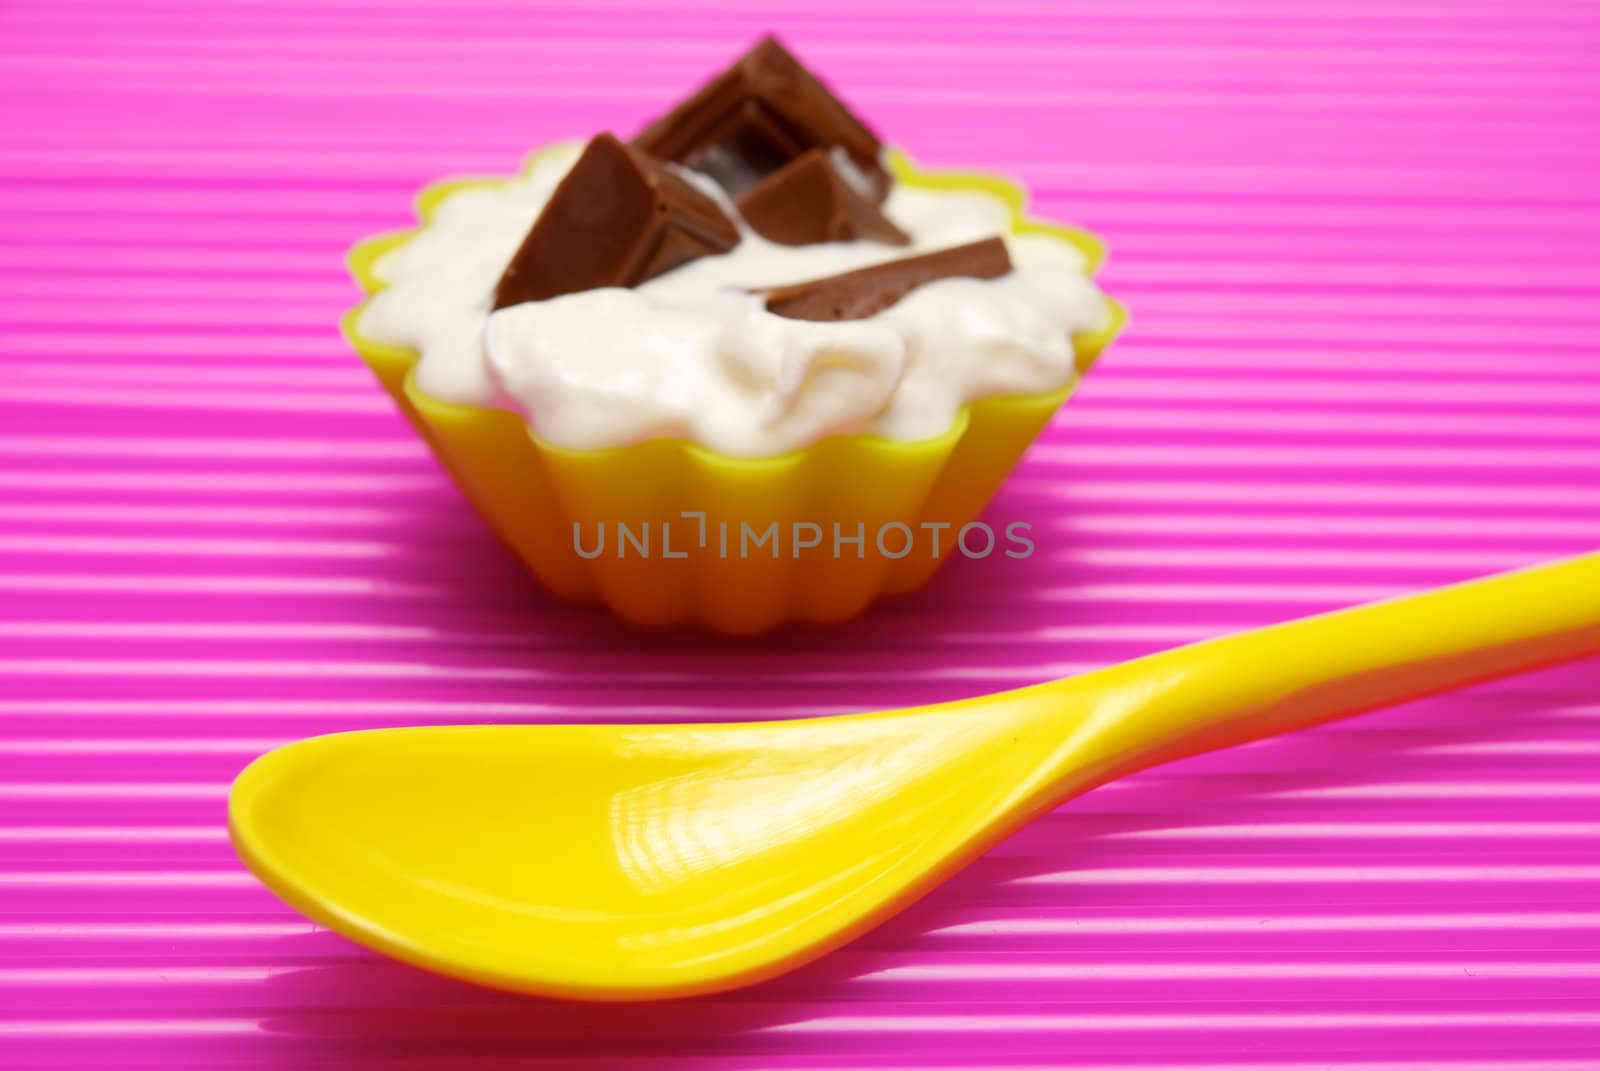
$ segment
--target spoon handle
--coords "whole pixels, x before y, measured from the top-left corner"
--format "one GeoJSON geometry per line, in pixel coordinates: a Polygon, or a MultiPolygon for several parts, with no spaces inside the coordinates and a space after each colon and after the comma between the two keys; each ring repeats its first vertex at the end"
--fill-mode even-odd
{"type": "MultiPolygon", "coordinates": [[[[1088,715],[1073,733],[1070,748],[1078,768],[1092,770],[1096,782],[1169,760],[1274,735],[1467,685],[1600,652],[1600,552],[1422,593],[1312,617],[1153,655],[1078,680],[1092,689],[1088,715]]],[[[1071,681],[1042,687],[1073,687],[1071,681]]]]}

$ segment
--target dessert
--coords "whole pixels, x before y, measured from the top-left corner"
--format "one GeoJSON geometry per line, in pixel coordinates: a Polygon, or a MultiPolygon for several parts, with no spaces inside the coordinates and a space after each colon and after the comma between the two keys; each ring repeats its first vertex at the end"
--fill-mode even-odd
{"type": "Polygon", "coordinates": [[[842,620],[879,595],[914,589],[939,565],[938,549],[830,556],[826,542],[795,537],[782,556],[731,552],[715,538],[720,526],[768,524],[843,529],[968,525],[1119,324],[1119,312],[1088,278],[1099,247],[1084,234],[1021,218],[1015,189],[981,176],[922,175],[881,147],[876,136],[776,41],[769,38],[628,143],[608,133],[539,152],[522,176],[500,183],[446,185],[425,195],[421,229],[361,244],[351,263],[369,298],[345,320],[347,333],[491,525],[558,595],[605,604],[641,624],[698,623],[726,631],[755,631],[788,619],[842,620]],[[589,556],[580,532],[603,524],[627,525],[632,542],[589,556]],[[657,549],[684,516],[699,519],[697,539],[653,554],[640,550],[653,531],[657,549]]]}

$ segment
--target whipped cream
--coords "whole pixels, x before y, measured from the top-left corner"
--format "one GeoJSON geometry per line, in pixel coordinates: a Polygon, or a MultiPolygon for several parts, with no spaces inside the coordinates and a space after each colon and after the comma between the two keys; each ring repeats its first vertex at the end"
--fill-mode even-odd
{"type": "MultiPolygon", "coordinates": [[[[596,289],[490,311],[497,278],[583,146],[571,143],[544,152],[525,175],[499,187],[463,190],[441,202],[426,229],[373,265],[385,287],[364,311],[358,328],[368,338],[417,350],[416,387],[437,400],[518,410],[541,439],[573,449],[605,448],[661,437],[688,439],[724,454],[755,457],[785,454],[831,434],[873,432],[899,441],[929,438],[948,430],[962,406],[979,398],[1043,393],[1066,387],[1076,376],[1071,336],[1103,328],[1110,312],[1074,246],[1044,235],[1009,235],[1010,209],[997,198],[982,193],[895,187],[882,209],[913,240],[909,248],[859,240],[795,247],[773,244],[741,224],[742,243],[725,254],[700,258],[631,289],[596,289]],[[818,323],[775,316],[752,289],[802,281],[998,235],[1004,235],[1015,270],[994,280],[951,278],[925,284],[874,317],[818,323]]],[[[738,218],[722,193],[702,175],[683,173],[738,218]]]]}

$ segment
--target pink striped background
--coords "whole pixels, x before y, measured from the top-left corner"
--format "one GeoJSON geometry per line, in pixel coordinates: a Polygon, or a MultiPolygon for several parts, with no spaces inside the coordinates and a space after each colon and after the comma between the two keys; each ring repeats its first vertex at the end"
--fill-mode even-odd
{"type": "Polygon", "coordinates": [[[888,928],[788,979],[719,998],[616,1010],[504,998],[388,963],[302,921],[248,879],[224,841],[224,790],[241,765],[273,744],[329,730],[456,721],[791,716],[925,701],[1034,681],[1217,633],[1595,547],[1600,526],[1600,9],[1588,1],[1066,0],[601,3],[11,0],[0,6],[0,908],[0,1066],[196,1068],[1138,1068],[1147,1071],[1575,1071],[1600,1065],[1600,666],[1572,667],[1149,773],[1093,794],[1016,837],[888,928]],[[1040,212],[1092,226],[1114,247],[1107,282],[1134,309],[1134,326],[995,505],[994,517],[1037,525],[1034,560],[959,563],[925,594],[847,628],[732,645],[687,635],[647,636],[551,604],[484,533],[334,331],[354,293],[339,260],[352,239],[407,223],[411,191],[442,174],[508,171],[533,144],[608,127],[627,133],[767,28],[779,29],[891,138],[927,164],[1004,169],[1032,184],[1040,212]]]}

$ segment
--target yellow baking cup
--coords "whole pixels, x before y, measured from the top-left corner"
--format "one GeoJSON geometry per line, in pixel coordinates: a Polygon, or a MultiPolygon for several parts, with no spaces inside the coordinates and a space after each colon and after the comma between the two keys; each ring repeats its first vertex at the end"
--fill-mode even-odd
{"type": "MultiPolygon", "coordinates": [[[[417,352],[364,338],[357,328],[365,302],[343,317],[344,333],[490,526],[553,594],[578,604],[602,604],[630,623],[652,627],[692,625],[732,634],[758,633],[787,622],[837,623],[856,616],[879,597],[913,592],[953,555],[957,533],[982,511],[1027,448],[1076,385],[1045,394],[980,400],[966,407],[943,435],[907,443],[868,434],[829,437],[799,451],[772,458],[734,458],[682,440],[655,440],[607,450],[571,450],[545,442],[511,411],[443,402],[421,393],[414,381],[417,352]]],[[[1021,188],[985,174],[920,172],[898,151],[889,158],[897,182],[916,187],[979,192],[999,197],[1011,208],[1013,232],[1048,234],[1081,250],[1092,274],[1104,258],[1104,247],[1092,234],[1026,218],[1021,188]]],[[[417,234],[417,229],[363,240],[348,254],[348,268],[369,299],[384,286],[372,271],[376,260],[417,234]]],[[[1125,310],[1114,303],[1108,328],[1073,339],[1081,375],[1126,323],[1125,310]]],[[[463,189],[507,180],[451,180],[428,187],[418,198],[418,215],[424,227],[440,202],[463,189]]]]}

